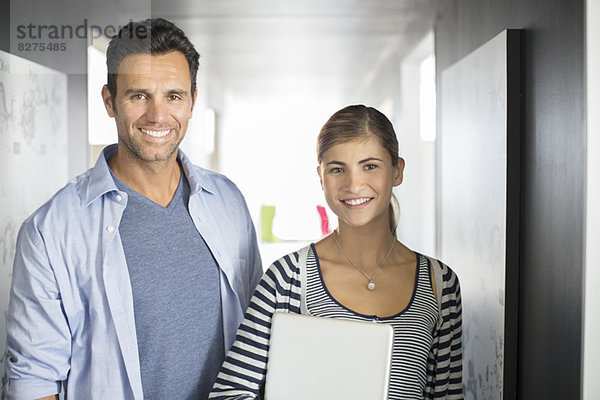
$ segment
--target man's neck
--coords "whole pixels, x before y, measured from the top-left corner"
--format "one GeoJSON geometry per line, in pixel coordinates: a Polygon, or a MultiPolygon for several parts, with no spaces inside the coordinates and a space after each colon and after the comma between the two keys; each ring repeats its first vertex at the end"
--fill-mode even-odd
{"type": "Polygon", "coordinates": [[[107,162],[114,175],[131,188],[154,202],[166,208],[171,201],[178,187],[181,176],[181,169],[176,157],[176,153],[170,160],[151,162],[144,162],[133,159],[129,160],[122,156],[122,153],[118,153],[107,162]]]}

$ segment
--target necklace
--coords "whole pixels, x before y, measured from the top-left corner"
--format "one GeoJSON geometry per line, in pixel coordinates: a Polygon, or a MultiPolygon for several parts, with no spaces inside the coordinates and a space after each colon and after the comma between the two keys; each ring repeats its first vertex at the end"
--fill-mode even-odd
{"type": "Polygon", "coordinates": [[[333,235],[338,248],[344,257],[360,272],[368,279],[369,283],[368,282],[367,287],[370,291],[374,291],[376,287],[373,281],[376,276],[381,269],[388,258],[395,244],[396,240],[394,239],[391,246],[386,255],[381,262],[378,267],[374,274],[370,276],[363,271],[358,265],[358,264],[349,257],[343,249],[338,241],[336,232],[334,229],[333,235]]]}

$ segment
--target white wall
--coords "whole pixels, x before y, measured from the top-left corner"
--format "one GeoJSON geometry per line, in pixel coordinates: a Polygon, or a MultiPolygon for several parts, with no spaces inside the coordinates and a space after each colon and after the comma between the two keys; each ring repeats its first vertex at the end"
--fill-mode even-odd
{"type": "Polygon", "coordinates": [[[56,191],[66,183],[68,164],[65,155],[67,151],[67,79],[66,75],[4,52],[0,51],[0,170],[2,174],[0,181],[0,376],[4,376],[6,321],[10,286],[17,233],[23,221],[27,217],[56,191]]]}
{"type": "Polygon", "coordinates": [[[598,310],[600,303],[600,236],[600,210],[598,206],[600,202],[600,34],[600,2],[596,0],[586,0],[586,21],[587,117],[587,196],[585,261],[586,265],[585,277],[583,367],[583,398],[587,400],[598,399],[600,391],[600,349],[600,314],[598,310]]]}
{"type": "Polygon", "coordinates": [[[400,206],[400,222],[398,228],[398,236],[401,241],[414,250],[432,256],[436,256],[436,238],[435,153],[435,142],[425,142],[420,138],[419,104],[420,64],[423,59],[434,52],[434,35],[431,31],[401,63],[401,94],[399,112],[395,122],[396,130],[400,144],[401,156],[405,158],[406,165],[403,184],[395,190],[400,206]]]}
{"type": "Polygon", "coordinates": [[[311,241],[317,241],[321,238],[319,217],[316,208],[317,204],[326,206],[316,171],[316,139],[321,126],[334,111],[342,107],[330,98],[304,95],[295,92],[291,94],[230,94],[225,96],[220,133],[220,170],[237,184],[245,197],[259,236],[259,246],[265,267],[284,254],[296,250],[311,241]],[[274,234],[285,241],[277,243],[263,243],[260,239],[260,209],[262,204],[276,206],[276,214],[274,222],[274,234]]]}

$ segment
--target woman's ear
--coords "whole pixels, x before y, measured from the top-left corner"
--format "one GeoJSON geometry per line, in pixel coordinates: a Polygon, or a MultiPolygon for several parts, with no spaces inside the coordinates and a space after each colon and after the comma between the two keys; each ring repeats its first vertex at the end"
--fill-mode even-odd
{"type": "Polygon", "coordinates": [[[399,186],[403,181],[403,174],[405,165],[405,161],[402,157],[398,157],[398,162],[396,166],[393,168],[395,169],[394,173],[394,177],[393,186],[399,186]]]}
{"type": "Polygon", "coordinates": [[[319,166],[321,165],[317,166],[317,173],[319,177],[319,180],[322,188],[323,190],[323,181],[321,173],[321,166],[319,166]]]}

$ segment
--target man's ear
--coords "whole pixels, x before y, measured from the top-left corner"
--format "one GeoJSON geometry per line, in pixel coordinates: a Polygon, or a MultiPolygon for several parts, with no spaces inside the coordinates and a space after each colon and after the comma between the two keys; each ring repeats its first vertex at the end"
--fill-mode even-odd
{"type": "Polygon", "coordinates": [[[191,109],[193,112],[193,109],[195,105],[197,98],[198,90],[197,86],[194,90],[193,96],[192,97],[192,102],[191,109]]]}
{"type": "Polygon", "coordinates": [[[104,85],[101,92],[106,111],[107,111],[108,115],[113,118],[116,116],[116,110],[114,106],[114,102],[107,85],[104,85]]]}

